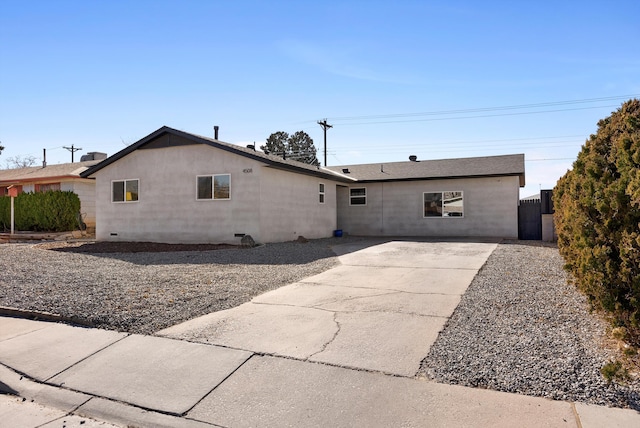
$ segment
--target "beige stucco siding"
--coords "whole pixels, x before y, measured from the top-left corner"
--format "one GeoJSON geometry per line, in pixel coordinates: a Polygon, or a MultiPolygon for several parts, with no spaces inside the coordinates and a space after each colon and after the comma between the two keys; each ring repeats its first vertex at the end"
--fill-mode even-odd
{"type": "Polygon", "coordinates": [[[481,178],[355,184],[350,187],[365,187],[367,191],[367,204],[363,206],[349,206],[349,191],[347,187],[340,187],[338,197],[338,227],[353,235],[410,236],[450,236],[518,238],[517,209],[519,193],[518,177],[489,177],[481,178]],[[462,191],[464,199],[464,217],[425,218],[423,210],[423,192],[462,191]]]}
{"type": "Polygon", "coordinates": [[[87,226],[92,228],[96,226],[95,189],[95,184],[94,180],[73,180],[75,181],[63,182],[61,184],[61,190],[66,191],[72,191],[78,195],[81,203],[81,211],[83,220],[87,226]]]}
{"type": "Polygon", "coordinates": [[[260,198],[261,211],[260,218],[261,237],[264,242],[281,242],[294,240],[301,236],[310,239],[322,238],[331,236],[337,225],[336,208],[336,182],[319,178],[266,167],[262,170],[260,198]],[[325,194],[323,203],[319,202],[319,183],[324,183],[325,194]]]}
{"type": "Polygon", "coordinates": [[[198,243],[239,243],[241,238],[233,236],[237,233],[250,234],[260,240],[259,218],[260,168],[262,164],[253,160],[204,145],[189,146],[136,150],[96,173],[97,191],[97,224],[96,235],[98,240],[105,240],[198,243]],[[230,200],[196,200],[196,176],[212,174],[231,174],[230,200]],[[112,180],[139,179],[139,202],[111,203],[111,190],[112,180]]]}

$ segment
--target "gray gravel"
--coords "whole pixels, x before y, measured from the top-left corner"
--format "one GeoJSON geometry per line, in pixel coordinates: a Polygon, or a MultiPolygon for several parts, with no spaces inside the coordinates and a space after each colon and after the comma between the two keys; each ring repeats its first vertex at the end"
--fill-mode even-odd
{"type": "Polygon", "coordinates": [[[148,334],[201,315],[237,306],[260,294],[329,269],[339,262],[329,246],[346,241],[331,238],[311,241],[305,243],[293,242],[265,245],[260,247],[201,251],[81,254],[48,250],[33,244],[0,244],[0,258],[3,264],[0,274],[0,306],[57,314],[96,327],[133,333],[148,334]]]}
{"type": "MultiPolygon", "coordinates": [[[[518,242],[500,244],[476,277],[422,365],[419,375],[441,382],[558,399],[640,409],[640,383],[636,381],[630,385],[606,384],[599,371],[612,355],[603,345],[606,325],[589,313],[585,298],[567,283],[562,267],[563,262],[555,246],[518,242]]],[[[0,306],[58,314],[101,328],[144,334],[149,334],[197,316],[237,306],[264,292],[321,272],[339,263],[329,246],[359,238],[345,237],[267,245],[251,249],[226,249],[210,251],[115,253],[80,253],[52,251],[33,244],[0,244],[0,306]]]]}
{"type": "Polygon", "coordinates": [[[555,246],[522,242],[508,242],[499,245],[474,280],[422,364],[419,375],[441,382],[545,397],[553,399],[640,409],[640,383],[636,381],[626,386],[606,383],[599,370],[612,355],[605,345],[606,324],[589,312],[585,297],[567,283],[567,277],[562,268],[563,262],[555,246]]]}

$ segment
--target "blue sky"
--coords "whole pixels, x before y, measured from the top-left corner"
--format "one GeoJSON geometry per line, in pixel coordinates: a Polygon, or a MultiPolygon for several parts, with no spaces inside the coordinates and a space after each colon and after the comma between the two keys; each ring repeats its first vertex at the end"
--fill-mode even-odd
{"type": "Polygon", "coordinates": [[[0,1],[0,143],[6,147],[0,158],[3,168],[8,157],[34,156],[40,164],[46,147],[48,163],[70,162],[71,154],[63,146],[81,147],[75,158],[91,150],[113,154],[164,125],[198,134],[213,136],[213,125],[220,125],[220,139],[234,144],[262,143],[272,132],[304,130],[312,136],[322,161],[323,133],[317,121],[326,118],[334,127],[327,132],[329,165],[405,161],[411,154],[426,159],[525,153],[527,187],[520,192],[523,197],[554,186],[557,179],[570,167],[585,140],[597,130],[597,123],[631,97],[640,97],[640,4],[637,0],[583,1],[345,1],[337,2],[275,1],[0,1]]]}

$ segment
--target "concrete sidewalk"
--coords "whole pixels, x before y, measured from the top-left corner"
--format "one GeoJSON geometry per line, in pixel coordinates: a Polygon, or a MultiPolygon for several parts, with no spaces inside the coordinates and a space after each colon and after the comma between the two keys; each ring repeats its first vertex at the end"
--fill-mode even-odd
{"type": "Polygon", "coordinates": [[[12,318],[0,318],[0,388],[41,405],[24,412],[24,403],[0,400],[0,417],[11,426],[63,426],[71,426],[84,416],[122,426],[162,427],[261,426],[511,426],[616,427],[640,426],[640,414],[631,410],[615,409],[442,384],[414,378],[421,362],[476,273],[496,247],[495,243],[393,241],[371,246],[350,244],[336,247],[342,265],[318,275],[262,295],[241,306],[205,316],[162,331],[156,337],[135,335],[12,318]],[[38,411],[57,411],[49,418],[50,425],[20,417],[38,411]]]}

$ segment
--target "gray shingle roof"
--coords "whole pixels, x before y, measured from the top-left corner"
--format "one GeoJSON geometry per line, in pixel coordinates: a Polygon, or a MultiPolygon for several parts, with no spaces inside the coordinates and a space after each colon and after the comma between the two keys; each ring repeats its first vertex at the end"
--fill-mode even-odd
{"type": "Polygon", "coordinates": [[[189,133],[164,126],[135,143],[81,173],[81,177],[89,177],[96,172],[132,152],[157,141],[163,136],[172,135],[194,144],[204,144],[265,163],[272,167],[344,182],[362,181],[360,182],[415,180],[493,176],[519,176],[520,186],[524,186],[524,154],[469,158],[400,162],[322,167],[318,167],[248,148],[228,143],[204,136],[189,133]],[[348,169],[349,173],[343,173],[343,169],[348,169]]]}
{"type": "Polygon", "coordinates": [[[333,166],[327,168],[341,174],[345,170],[349,171],[347,175],[356,179],[360,182],[420,180],[430,179],[463,178],[490,176],[519,176],[521,188],[525,183],[524,154],[433,160],[414,161],[333,166]]]}
{"type": "Polygon", "coordinates": [[[37,181],[50,178],[60,179],[61,178],[79,178],[81,173],[101,161],[93,160],[91,161],[48,165],[44,167],[41,166],[0,170],[0,183],[7,183],[22,182],[37,181]]]}
{"type": "Polygon", "coordinates": [[[176,136],[190,141],[194,143],[204,144],[256,160],[263,162],[275,168],[293,171],[300,173],[346,182],[354,181],[351,177],[346,177],[341,174],[324,168],[311,165],[288,159],[283,159],[282,157],[249,148],[228,143],[208,137],[189,133],[164,126],[151,134],[99,163],[81,174],[82,177],[89,177],[96,172],[132,152],[152,142],[162,136],[168,134],[176,136]]]}

